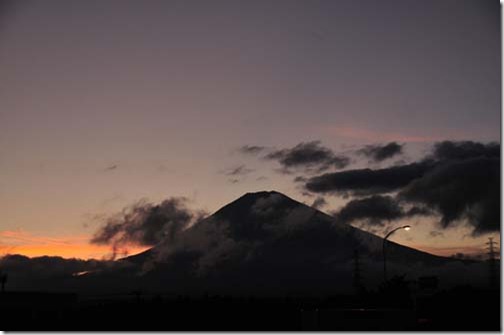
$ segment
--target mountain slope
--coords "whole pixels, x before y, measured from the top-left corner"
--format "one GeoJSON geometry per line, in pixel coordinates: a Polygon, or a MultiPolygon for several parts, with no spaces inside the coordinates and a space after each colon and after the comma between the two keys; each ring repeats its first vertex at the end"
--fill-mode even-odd
{"type": "MultiPolygon", "coordinates": [[[[277,192],[257,192],[244,195],[183,232],[172,243],[162,243],[141,254],[129,257],[124,260],[140,267],[139,274],[153,287],[171,289],[182,286],[186,292],[203,291],[262,293],[282,292],[288,294],[295,292],[302,294],[351,290],[355,251],[359,251],[361,264],[369,285],[376,285],[383,279],[382,238],[348,225],[336,222],[334,218],[328,215],[277,192]]],[[[445,263],[449,260],[387,241],[388,261],[391,275],[402,273],[418,276],[427,266],[434,267],[445,263]]]]}
{"type": "MultiPolygon", "coordinates": [[[[51,276],[42,270],[37,272],[36,279],[30,274],[24,288],[110,294],[137,291],[160,293],[199,295],[207,293],[253,296],[272,295],[290,296],[301,295],[326,295],[352,292],[354,283],[355,253],[358,252],[363,285],[370,289],[376,288],[383,280],[382,238],[348,225],[338,222],[331,216],[305,205],[277,192],[258,192],[245,195],[223,207],[213,214],[167,240],[142,253],[112,262],[103,262],[79,265],[79,272],[91,271],[75,277],[72,271],[57,272],[59,276],[51,276]]],[[[439,276],[442,285],[486,283],[487,264],[456,260],[432,255],[388,241],[387,246],[387,269],[389,278],[395,275],[405,275],[407,279],[416,279],[420,276],[431,275],[439,276]]],[[[11,267],[7,269],[14,277],[16,270],[11,267]]]]}

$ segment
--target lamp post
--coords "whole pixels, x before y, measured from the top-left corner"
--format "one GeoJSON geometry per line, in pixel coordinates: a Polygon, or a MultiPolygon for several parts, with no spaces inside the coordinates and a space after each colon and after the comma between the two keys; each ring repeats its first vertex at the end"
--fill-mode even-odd
{"type": "Polygon", "coordinates": [[[384,238],[383,240],[383,244],[382,248],[383,256],[384,276],[384,282],[388,281],[387,280],[386,263],[386,242],[388,238],[389,237],[395,232],[398,230],[403,229],[407,231],[412,227],[408,225],[406,225],[404,226],[398,227],[389,232],[384,238]]]}

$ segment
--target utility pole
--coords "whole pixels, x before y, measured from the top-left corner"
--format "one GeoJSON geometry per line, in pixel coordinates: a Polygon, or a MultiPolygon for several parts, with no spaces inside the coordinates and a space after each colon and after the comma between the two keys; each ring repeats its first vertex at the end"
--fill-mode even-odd
{"type": "Polygon", "coordinates": [[[412,228],[411,227],[410,225],[406,225],[404,226],[398,227],[389,232],[384,238],[383,240],[382,249],[383,259],[384,279],[384,283],[388,282],[387,281],[387,276],[386,257],[386,244],[387,240],[392,234],[398,230],[403,229],[407,231],[408,231],[412,228]]]}
{"type": "Polygon", "coordinates": [[[496,257],[496,251],[494,247],[495,243],[497,242],[494,242],[492,237],[489,237],[489,241],[486,243],[488,251],[488,256],[489,256],[488,260],[489,268],[489,274],[490,288],[494,288],[498,287],[498,273],[496,257]]]}

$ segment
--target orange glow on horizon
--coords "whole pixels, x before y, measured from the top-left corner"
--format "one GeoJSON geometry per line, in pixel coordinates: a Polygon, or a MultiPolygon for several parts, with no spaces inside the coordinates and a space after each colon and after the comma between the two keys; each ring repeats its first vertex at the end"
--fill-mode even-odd
{"type": "MultiPolygon", "coordinates": [[[[89,243],[90,236],[84,235],[60,236],[40,236],[29,233],[25,231],[20,230],[18,231],[0,231],[0,256],[8,254],[19,254],[30,257],[49,256],[59,256],[65,258],[94,259],[99,259],[110,258],[112,251],[110,246],[95,245],[89,243]]],[[[127,252],[121,251],[117,253],[118,257],[136,254],[148,249],[150,247],[127,246],[127,252]]]]}
{"type": "MultiPolygon", "coordinates": [[[[28,257],[51,256],[59,256],[65,258],[94,259],[105,259],[110,258],[112,251],[110,246],[95,245],[89,243],[90,236],[86,235],[58,236],[43,236],[37,235],[21,230],[14,231],[0,231],[0,257],[7,254],[20,254],[28,257]]],[[[436,247],[421,245],[411,245],[412,248],[432,254],[442,256],[449,257],[457,253],[462,253],[466,255],[476,255],[485,253],[485,250],[477,246],[436,247]]],[[[117,254],[118,258],[139,253],[148,249],[150,247],[127,246],[127,253],[121,250],[117,254]]]]}
{"type": "Polygon", "coordinates": [[[478,255],[486,253],[485,249],[477,246],[453,247],[434,247],[422,245],[412,245],[411,247],[415,249],[429,253],[435,255],[447,257],[453,256],[454,254],[461,253],[470,256],[478,255]]]}

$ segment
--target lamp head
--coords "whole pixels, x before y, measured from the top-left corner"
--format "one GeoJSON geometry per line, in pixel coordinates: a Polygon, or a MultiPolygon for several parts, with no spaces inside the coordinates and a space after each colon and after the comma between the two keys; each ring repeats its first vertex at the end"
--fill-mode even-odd
{"type": "Polygon", "coordinates": [[[405,229],[403,230],[409,231],[411,228],[411,226],[407,225],[403,227],[405,229]]]}

